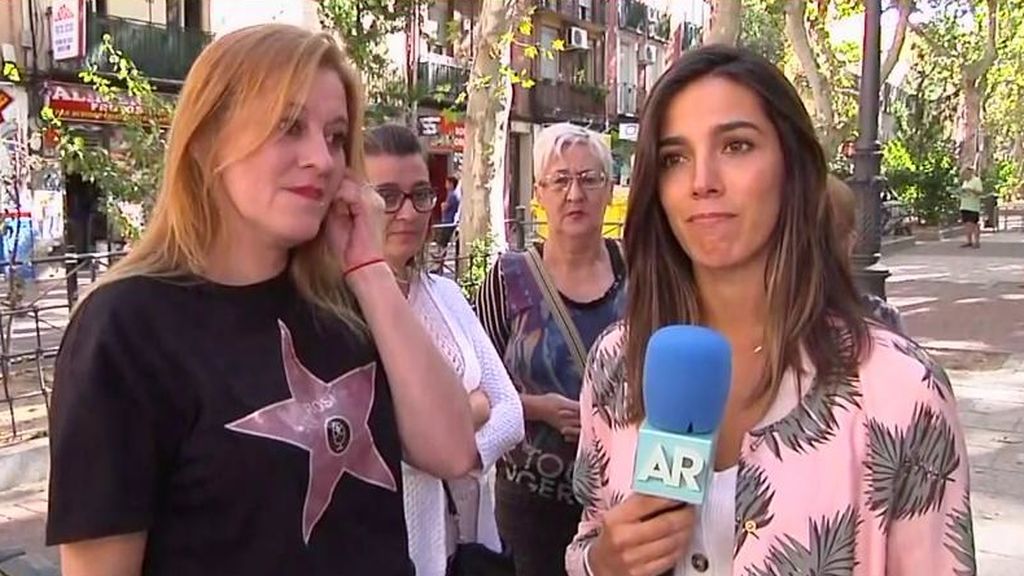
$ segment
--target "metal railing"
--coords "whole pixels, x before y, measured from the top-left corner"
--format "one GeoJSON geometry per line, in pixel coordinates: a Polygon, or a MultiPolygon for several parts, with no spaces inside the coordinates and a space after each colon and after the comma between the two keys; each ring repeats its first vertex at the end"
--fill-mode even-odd
{"type": "Polygon", "coordinates": [[[618,114],[635,116],[638,112],[638,85],[630,83],[620,83],[618,86],[618,114]]]}
{"type": "Polygon", "coordinates": [[[109,34],[113,45],[130,57],[140,71],[153,78],[168,80],[183,80],[199,54],[213,39],[213,35],[205,31],[174,26],[166,26],[124,18],[91,13],[87,15],[86,32],[86,54],[84,58],[54,63],[56,68],[79,70],[87,63],[95,64],[101,72],[113,72],[113,66],[100,50],[104,35],[109,34]]]}
{"type": "Polygon", "coordinates": [[[546,0],[541,4],[541,8],[556,12],[569,19],[581,22],[588,22],[601,25],[606,24],[606,4],[605,0],[546,0]]]}
{"type": "Polygon", "coordinates": [[[534,114],[541,119],[559,121],[583,118],[597,119],[605,116],[605,98],[608,88],[594,84],[576,83],[564,81],[553,81],[543,80],[529,90],[534,114]]]}
{"type": "Polygon", "coordinates": [[[417,65],[417,82],[427,101],[435,101],[446,104],[454,103],[461,92],[465,89],[470,77],[470,69],[433,62],[420,61],[417,65]]]}
{"type": "Polygon", "coordinates": [[[52,366],[72,308],[83,288],[90,284],[124,253],[118,252],[67,254],[4,264],[5,279],[0,290],[0,380],[3,394],[0,403],[0,445],[33,438],[44,433],[52,383],[52,366]],[[21,279],[21,271],[29,268],[38,279],[27,281],[21,279]]]}

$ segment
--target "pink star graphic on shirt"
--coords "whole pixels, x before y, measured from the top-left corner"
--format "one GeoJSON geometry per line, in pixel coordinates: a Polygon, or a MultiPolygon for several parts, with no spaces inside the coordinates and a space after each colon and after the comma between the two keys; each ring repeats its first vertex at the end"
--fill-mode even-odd
{"type": "Polygon", "coordinates": [[[375,445],[368,422],[374,399],[375,362],[352,370],[328,382],[324,382],[301,364],[295,352],[291,334],[283,322],[279,322],[282,345],[282,360],[291,398],[267,406],[225,426],[231,430],[291,444],[309,451],[309,478],[303,513],[303,537],[307,546],[312,530],[330,504],[336,486],[346,472],[368,483],[393,491],[398,490],[395,478],[375,445]]]}

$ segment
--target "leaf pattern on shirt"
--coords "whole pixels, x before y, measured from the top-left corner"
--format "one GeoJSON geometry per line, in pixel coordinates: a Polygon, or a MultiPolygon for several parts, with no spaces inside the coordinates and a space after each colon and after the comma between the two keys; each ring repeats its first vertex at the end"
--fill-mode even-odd
{"type": "Polygon", "coordinates": [[[853,353],[853,336],[849,331],[836,328],[833,333],[839,348],[838,355],[840,359],[830,374],[817,374],[810,390],[801,400],[799,406],[783,418],[765,427],[750,432],[750,436],[757,442],[765,442],[777,459],[782,460],[782,445],[799,454],[816,448],[832,439],[838,431],[837,409],[848,410],[860,407],[861,392],[859,388],[859,364],[853,353]]]}
{"type": "Polygon", "coordinates": [[[588,517],[594,513],[599,501],[599,491],[608,484],[608,469],[610,461],[606,451],[600,440],[593,437],[589,442],[581,446],[580,454],[575,461],[573,479],[573,490],[576,498],[584,508],[584,512],[588,517]]]}
{"type": "Polygon", "coordinates": [[[757,531],[765,527],[771,523],[773,516],[769,513],[775,493],[768,481],[764,470],[757,466],[740,460],[737,476],[735,511],[735,539],[734,556],[738,554],[748,536],[757,537],[757,531]]]}
{"type": "Polygon", "coordinates": [[[902,354],[919,362],[923,369],[921,381],[938,394],[941,399],[945,400],[952,399],[953,395],[952,384],[945,370],[917,343],[907,338],[897,337],[892,340],[892,347],[902,354]]]}
{"type": "Polygon", "coordinates": [[[745,576],[851,576],[857,564],[855,555],[857,534],[860,526],[860,522],[856,509],[851,506],[831,519],[822,518],[820,523],[813,520],[809,521],[808,546],[789,534],[779,537],[771,547],[762,568],[748,567],[745,576]]]}
{"type": "Polygon", "coordinates": [[[810,391],[795,410],[780,420],[749,434],[756,441],[764,441],[775,456],[781,460],[781,445],[800,453],[816,448],[834,437],[838,429],[836,411],[840,409],[847,410],[860,407],[859,401],[861,394],[858,388],[858,378],[856,372],[845,372],[828,377],[819,377],[810,391]]]}
{"type": "Polygon", "coordinates": [[[965,492],[961,508],[953,508],[947,516],[945,548],[951,552],[955,561],[960,566],[953,571],[958,576],[975,576],[976,572],[975,547],[969,495],[965,492]]]}
{"type": "Polygon", "coordinates": [[[626,496],[624,492],[618,490],[614,490],[611,494],[608,499],[607,505],[609,509],[613,508],[619,505],[625,500],[626,496]]]}
{"type": "Polygon", "coordinates": [[[883,531],[895,520],[912,518],[940,508],[947,486],[954,481],[954,473],[960,465],[960,458],[957,452],[954,431],[945,418],[926,405],[918,404],[915,408],[910,425],[905,431],[897,428],[890,429],[873,419],[867,422],[868,450],[866,465],[868,485],[868,507],[881,518],[883,531]]]}
{"type": "Polygon", "coordinates": [[[588,358],[587,378],[592,387],[594,412],[613,430],[630,426],[626,414],[627,402],[626,393],[624,347],[625,339],[621,323],[616,323],[607,328],[597,340],[598,344],[588,358]]]}

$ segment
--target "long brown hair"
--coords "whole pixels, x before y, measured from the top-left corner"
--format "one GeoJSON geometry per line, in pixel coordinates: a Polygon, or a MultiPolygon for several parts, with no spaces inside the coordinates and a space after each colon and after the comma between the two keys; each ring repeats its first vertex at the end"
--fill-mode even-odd
{"type": "Polygon", "coordinates": [[[824,195],[827,166],[811,120],[795,89],[778,69],[763,58],[745,50],[722,46],[708,46],[685,53],[657,82],[645,106],[639,134],[624,231],[624,247],[628,270],[628,289],[626,311],[627,339],[625,353],[628,389],[627,416],[634,422],[644,418],[642,394],[643,364],[648,339],[660,327],[672,324],[700,324],[704,321],[692,263],[672,231],[659,198],[661,169],[658,146],[666,110],[676,95],[697,80],[710,76],[732,80],[756,94],[779,136],[785,168],[779,219],[769,241],[771,246],[765,276],[769,315],[763,347],[767,365],[758,397],[774,396],[786,371],[802,372],[801,352],[805,351],[818,374],[829,374],[858,360],[868,344],[867,328],[860,311],[858,295],[834,235],[830,233],[833,219],[824,195]]]}
{"type": "MultiPolygon", "coordinates": [[[[282,24],[267,24],[240,29],[217,40],[203,51],[187,75],[171,127],[162,184],[153,214],[141,239],[133,246],[129,254],[100,278],[96,287],[134,276],[202,276],[209,251],[222,228],[216,196],[221,192],[220,174],[226,165],[255,151],[276,134],[282,118],[287,116],[293,103],[304,101],[317,70],[324,68],[337,72],[345,88],[350,127],[345,149],[348,165],[361,174],[363,166],[362,126],[364,100],[358,76],[352,71],[339,47],[329,36],[282,24]]],[[[295,248],[289,272],[303,297],[357,327],[363,326],[322,230],[313,240],[295,248]]]]}

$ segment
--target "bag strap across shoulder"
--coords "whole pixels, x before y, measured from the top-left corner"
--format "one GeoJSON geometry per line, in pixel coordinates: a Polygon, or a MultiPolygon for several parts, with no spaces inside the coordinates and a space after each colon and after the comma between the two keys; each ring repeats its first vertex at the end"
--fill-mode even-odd
{"type": "Polygon", "coordinates": [[[571,353],[581,374],[585,371],[587,351],[560,294],[543,267],[541,258],[535,247],[531,246],[526,252],[526,262],[537,284],[541,288],[544,298],[567,342],[571,353]]]}

